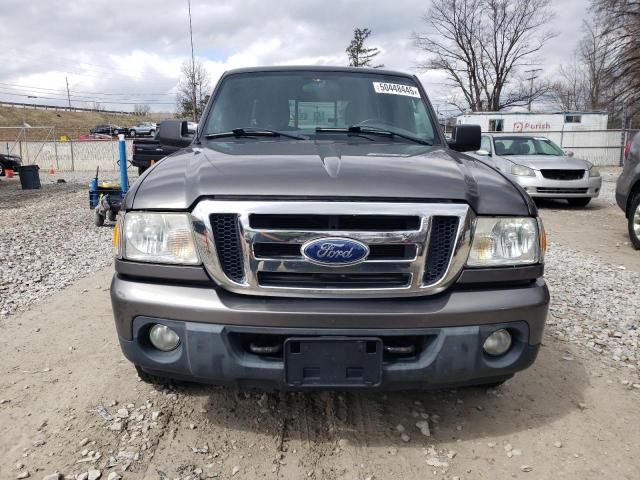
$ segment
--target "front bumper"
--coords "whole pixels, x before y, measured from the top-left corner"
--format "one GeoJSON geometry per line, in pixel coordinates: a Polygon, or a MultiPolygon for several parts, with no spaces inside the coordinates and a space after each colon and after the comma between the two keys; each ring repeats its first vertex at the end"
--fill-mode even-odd
{"type": "Polygon", "coordinates": [[[575,180],[555,180],[544,178],[539,170],[534,170],[536,176],[521,176],[509,175],[513,182],[523,187],[528,194],[532,197],[541,198],[583,198],[587,197],[594,198],[599,195],[602,183],[602,177],[588,177],[588,172],[583,179],[575,180]]]}
{"type": "Polygon", "coordinates": [[[164,376],[208,383],[288,389],[284,379],[284,362],[277,358],[264,358],[243,348],[241,339],[247,336],[266,335],[283,337],[298,336],[340,336],[381,337],[383,341],[399,337],[421,337],[424,347],[415,357],[384,361],[382,388],[422,388],[483,383],[510,376],[534,363],[541,340],[549,301],[548,289],[542,279],[522,286],[454,290],[430,297],[403,299],[363,300],[337,300],[273,298],[259,298],[236,295],[212,288],[133,281],[115,274],[112,284],[112,302],[121,348],[128,359],[148,372],[164,376]],[[181,338],[181,345],[172,352],[162,353],[150,346],[146,335],[152,323],[162,323],[176,330],[181,338]],[[514,346],[505,356],[490,358],[482,352],[482,345],[487,336],[498,328],[508,328],[514,336],[514,346]]]}

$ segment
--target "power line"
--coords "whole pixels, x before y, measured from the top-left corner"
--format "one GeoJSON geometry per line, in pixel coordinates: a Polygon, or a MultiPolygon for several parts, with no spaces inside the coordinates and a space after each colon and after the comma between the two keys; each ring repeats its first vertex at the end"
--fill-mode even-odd
{"type": "MultiPolygon", "coordinates": [[[[71,96],[72,100],[83,101],[95,101],[119,105],[133,105],[143,103],[154,105],[174,105],[176,102],[169,102],[147,101],[142,100],[132,101],[108,100],[98,99],[90,97],[85,97],[71,96]]],[[[51,97],[47,96],[20,94],[0,91],[0,95],[5,95],[29,98],[52,100],[63,100],[67,99],[64,95],[51,97]]]]}
{"type": "MultiPolygon", "coordinates": [[[[174,96],[176,92],[162,93],[144,93],[128,92],[124,93],[108,92],[82,91],[70,89],[71,92],[82,94],[96,95],[115,96],[174,96]]],[[[12,83],[0,82],[0,86],[6,86],[9,88],[35,91],[56,92],[65,93],[66,89],[54,89],[42,87],[30,86],[12,83]]]]}

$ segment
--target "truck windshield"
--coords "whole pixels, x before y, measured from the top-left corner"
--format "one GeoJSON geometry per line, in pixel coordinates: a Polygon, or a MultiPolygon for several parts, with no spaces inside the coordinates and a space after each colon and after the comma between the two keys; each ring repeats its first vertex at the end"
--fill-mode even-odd
{"type": "MultiPolygon", "coordinates": [[[[349,127],[362,126],[362,135],[366,135],[366,126],[397,133],[393,141],[415,138],[428,143],[437,143],[434,125],[426,105],[415,82],[410,78],[385,74],[346,72],[289,71],[285,72],[261,72],[232,74],[224,80],[215,98],[203,133],[207,135],[228,132],[238,129],[267,129],[311,138],[354,133],[349,127]]],[[[369,138],[376,141],[389,141],[390,136],[374,135],[369,138]]]]}

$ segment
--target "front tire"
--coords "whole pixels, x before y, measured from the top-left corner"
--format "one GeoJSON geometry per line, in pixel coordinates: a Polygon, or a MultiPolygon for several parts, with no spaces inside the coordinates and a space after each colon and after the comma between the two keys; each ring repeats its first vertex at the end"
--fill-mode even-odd
{"type": "Polygon", "coordinates": [[[640,250],[640,191],[632,198],[628,215],[628,229],[629,235],[632,245],[636,250],[640,250]]]}
{"type": "Polygon", "coordinates": [[[149,134],[151,138],[155,137],[156,131],[154,130],[150,130],[149,134]]]}
{"type": "Polygon", "coordinates": [[[129,136],[133,138],[136,137],[136,131],[134,130],[130,130],[129,135],[129,136]]]}
{"type": "Polygon", "coordinates": [[[591,199],[590,197],[587,197],[583,198],[571,198],[567,199],[568,202],[570,206],[579,207],[584,207],[590,203],[591,199]]]}

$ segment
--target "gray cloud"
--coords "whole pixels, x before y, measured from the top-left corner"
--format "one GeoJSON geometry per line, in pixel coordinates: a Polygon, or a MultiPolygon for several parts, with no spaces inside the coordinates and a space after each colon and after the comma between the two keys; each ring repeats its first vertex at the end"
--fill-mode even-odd
{"type": "MultiPolygon", "coordinates": [[[[104,3],[82,0],[71,2],[36,0],[3,0],[2,12],[3,26],[0,30],[2,65],[0,72],[0,99],[12,101],[34,101],[17,95],[30,94],[42,97],[61,97],[59,101],[38,99],[41,103],[63,103],[64,76],[69,75],[74,103],[81,104],[93,96],[112,108],[130,108],[107,101],[123,101],[174,102],[173,92],[179,76],[179,64],[190,55],[186,0],[164,0],[104,3]],[[77,92],[106,92],[123,94],[116,96],[82,94],[77,92]]],[[[410,33],[425,30],[421,19],[429,3],[413,0],[355,2],[348,0],[337,0],[326,2],[303,2],[299,0],[214,2],[203,0],[192,0],[192,9],[195,47],[197,56],[204,59],[214,82],[224,69],[239,66],[302,63],[346,64],[345,48],[355,26],[368,26],[373,32],[370,44],[381,49],[380,62],[393,69],[413,70],[421,56],[410,41],[410,33]]],[[[560,34],[545,50],[545,71],[551,71],[570,57],[577,43],[581,21],[586,15],[588,0],[566,0],[556,5],[556,16],[552,23],[560,34]]],[[[450,91],[439,72],[428,72],[419,74],[436,105],[450,91]]],[[[156,104],[154,110],[168,110],[173,106],[156,104]]]]}

